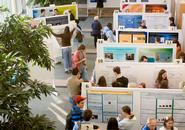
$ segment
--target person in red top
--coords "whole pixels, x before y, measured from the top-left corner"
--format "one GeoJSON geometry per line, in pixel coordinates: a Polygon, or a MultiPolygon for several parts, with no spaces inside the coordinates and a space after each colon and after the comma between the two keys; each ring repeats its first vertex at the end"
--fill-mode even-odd
{"type": "Polygon", "coordinates": [[[82,77],[82,78],[84,81],[88,81],[87,67],[86,58],[86,49],[85,45],[81,44],[78,48],[74,53],[72,60],[73,66],[74,68],[78,68],[82,77]]]}

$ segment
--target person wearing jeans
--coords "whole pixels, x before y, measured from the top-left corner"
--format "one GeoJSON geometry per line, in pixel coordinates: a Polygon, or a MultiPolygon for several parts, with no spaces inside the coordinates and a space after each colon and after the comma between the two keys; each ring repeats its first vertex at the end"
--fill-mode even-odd
{"type": "Polygon", "coordinates": [[[66,26],[63,33],[59,34],[57,34],[53,32],[52,33],[54,36],[62,38],[61,39],[61,43],[58,44],[60,45],[62,49],[62,53],[64,61],[64,67],[65,73],[70,73],[70,72],[72,69],[72,64],[71,60],[72,61],[71,57],[72,53],[71,44],[71,40],[73,33],[75,29],[75,27],[71,32],[68,26],[66,26]]]}

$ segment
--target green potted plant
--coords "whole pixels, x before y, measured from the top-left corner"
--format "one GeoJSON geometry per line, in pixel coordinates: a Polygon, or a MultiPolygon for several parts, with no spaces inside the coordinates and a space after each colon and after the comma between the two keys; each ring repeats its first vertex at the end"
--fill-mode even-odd
{"type": "Polygon", "coordinates": [[[33,116],[31,110],[28,105],[29,101],[32,99],[37,98],[41,99],[41,95],[43,94],[47,96],[54,92],[54,88],[51,86],[39,81],[30,79],[29,70],[27,64],[30,62],[41,67],[51,70],[52,64],[47,47],[43,42],[43,37],[49,37],[51,33],[51,29],[46,26],[41,24],[36,28],[33,29],[29,24],[29,22],[25,18],[15,15],[6,18],[5,22],[0,24],[0,130],[55,130],[54,122],[51,122],[45,115],[39,116],[40,115],[33,116]]]}
{"type": "Polygon", "coordinates": [[[40,6],[49,6],[51,4],[59,5],[68,4],[72,4],[70,3],[77,1],[75,0],[28,0],[27,4],[29,5],[33,5],[40,4],[40,6]]]}

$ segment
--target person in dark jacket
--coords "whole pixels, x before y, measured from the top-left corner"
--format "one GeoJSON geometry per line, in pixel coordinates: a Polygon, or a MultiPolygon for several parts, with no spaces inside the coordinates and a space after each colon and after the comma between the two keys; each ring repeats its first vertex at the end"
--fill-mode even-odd
{"type": "Polygon", "coordinates": [[[98,22],[99,18],[100,17],[96,16],[94,17],[94,21],[91,25],[92,30],[91,34],[94,38],[94,45],[96,49],[97,38],[98,39],[102,38],[101,37],[101,32],[102,26],[100,22],[99,21],[98,22]]]}
{"type": "Polygon", "coordinates": [[[103,4],[104,0],[97,0],[97,7],[96,5],[97,11],[97,16],[101,17],[102,15],[102,10],[104,6],[103,4]]]}
{"type": "Polygon", "coordinates": [[[116,77],[116,82],[119,82],[120,84],[121,85],[116,87],[128,87],[128,81],[129,83],[128,78],[125,77],[121,75],[121,72],[120,67],[117,66],[113,68],[113,71],[116,77]]]}
{"type": "Polygon", "coordinates": [[[64,67],[65,73],[70,73],[70,72],[72,69],[72,63],[71,54],[72,56],[71,52],[72,54],[71,44],[71,40],[73,33],[75,29],[75,27],[71,32],[68,26],[66,26],[64,30],[64,33],[58,34],[57,34],[53,32],[51,33],[55,36],[61,38],[61,43],[58,44],[61,46],[62,50],[62,55],[64,59],[64,67]]]}

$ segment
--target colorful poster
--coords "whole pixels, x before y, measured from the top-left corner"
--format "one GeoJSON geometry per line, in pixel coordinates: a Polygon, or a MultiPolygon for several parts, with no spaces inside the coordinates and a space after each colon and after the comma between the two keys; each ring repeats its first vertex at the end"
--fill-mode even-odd
{"type": "Polygon", "coordinates": [[[148,62],[161,62],[166,63],[173,62],[173,48],[140,48],[139,51],[139,60],[142,56],[146,56],[148,58],[148,62]]]}
{"type": "Polygon", "coordinates": [[[164,32],[166,33],[158,32],[150,32],[149,35],[149,43],[158,43],[156,42],[161,43],[166,43],[166,41],[173,41],[178,40],[178,33],[170,33],[164,32]]]}
{"type": "Polygon", "coordinates": [[[142,20],[142,15],[118,15],[118,27],[121,26],[123,26],[125,28],[139,28],[140,24],[142,20]]]}
{"type": "Polygon", "coordinates": [[[64,25],[69,23],[69,19],[67,14],[67,16],[63,15],[61,16],[57,16],[46,18],[46,24],[51,24],[53,26],[64,25]]]}
{"type": "Polygon", "coordinates": [[[139,13],[143,12],[144,5],[142,4],[123,4],[122,7],[122,12],[134,12],[139,13]]]}
{"type": "Polygon", "coordinates": [[[123,48],[119,47],[104,47],[103,49],[105,62],[115,62],[134,61],[136,60],[136,48],[134,47],[121,47],[123,48]]]}
{"type": "Polygon", "coordinates": [[[56,9],[58,10],[58,14],[64,15],[63,14],[67,13],[67,11],[71,11],[71,12],[76,19],[77,17],[77,10],[76,5],[67,5],[63,6],[57,6],[56,9]]]}
{"type": "Polygon", "coordinates": [[[34,18],[44,17],[53,16],[54,14],[53,8],[36,8],[32,10],[33,19],[34,18]]]}
{"type": "Polygon", "coordinates": [[[145,12],[148,13],[163,13],[167,11],[167,5],[165,4],[166,5],[162,4],[163,5],[159,4],[148,4],[147,6],[146,4],[145,12]]]}

